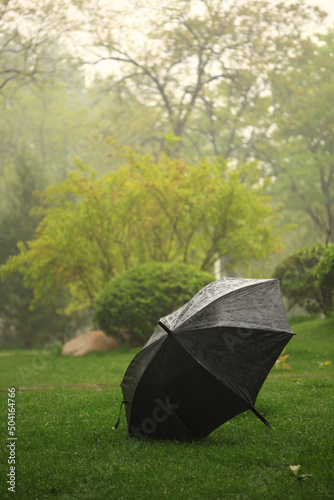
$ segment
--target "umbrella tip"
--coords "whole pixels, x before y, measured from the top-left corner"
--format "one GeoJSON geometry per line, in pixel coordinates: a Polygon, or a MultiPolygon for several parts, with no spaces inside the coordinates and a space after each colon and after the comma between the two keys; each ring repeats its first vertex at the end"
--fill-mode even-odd
{"type": "Polygon", "coordinates": [[[251,405],[250,409],[265,425],[273,430],[275,430],[275,428],[265,419],[266,418],[252,406],[251,405]]]}
{"type": "Polygon", "coordinates": [[[165,325],[160,321],[158,321],[158,325],[162,327],[169,335],[172,335],[172,331],[165,325]]]}

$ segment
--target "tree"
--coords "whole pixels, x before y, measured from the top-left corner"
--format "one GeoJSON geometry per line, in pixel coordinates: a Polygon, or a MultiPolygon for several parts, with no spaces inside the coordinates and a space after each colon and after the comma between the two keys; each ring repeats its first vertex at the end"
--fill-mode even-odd
{"type": "Polygon", "coordinates": [[[198,155],[219,155],[225,158],[238,157],[243,160],[248,157],[249,141],[261,131],[268,128],[266,117],[270,103],[271,81],[269,77],[273,73],[284,73],[291,57],[301,48],[303,31],[312,23],[319,25],[325,14],[301,1],[278,4],[263,0],[245,2],[216,0],[163,0],[158,6],[153,2],[125,2],[119,10],[111,4],[86,1],[82,3],[82,10],[89,18],[89,45],[81,59],[84,64],[102,65],[104,75],[110,67],[112,78],[106,81],[106,88],[117,85],[122,90],[133,95],[149,108],[156,109],[159,116],[158,125],[168,124],[168,132],[183,138],[183,142],[175,143],[174,155],[179,155],[183,144],[182,154],[186,154],[189,146],[196,149],[198,155]]]}
{"type": "Polygon", "coordinates": [[[11,84],[16,93],[5,92],[0,97],[0,176],[4,174],[5,167],[14,162],[22,147],[32,152],[36,160],[43,168],[46,182],[50,183],[63,177],[67,171],[74,168],[73,157],[81,154],[85,160],[82,145],[85,135],[92,134],[92,122],[91,117],[87,110],[88,103],[83,84],[76,81],[79,75],[70,82],[66,82],[52,78],[41,86],[28,86],[11,84]]]}
{"type": "Polygon", "coordinates": [[[275,268],[275,276],[282,276],[282,292],[288,300],[290,310],[294,305],[298,305],[310,313],[323,313],[327,315],[331,314],[333,310],[333,292],[327,285],[327,283],[320,283],[317,279],[317,268],[322,259],[326,250],[325,244],[318,244],[309,246],[299,250],[282,261],[280,265],[275,268]]]}
{"type": "Polygon", "coordinates": [[[51,76],[64,70],[64,65],[68,57],[68,52],[61,49],[60,41],[69,36],[71,32],[80,22],[69,22],[68,3],[62,0],[57,0],[56,4],[49,0],[41,0],[37,3],[25,2],[21,0],[2,0],[0,8],[0,92],[12,82],[19,82],[24,84],[46,80],[51,76]]]}
{"type": "Polygon", "coordinates": [[[64,287],[73,298],[66,312],[92,308],[99,290],[112,278],[124,270],[149,261],[168,262],[182,262],[207,271],[211,271],[217,257],[229,256],[230,266],[243,264],[255,259],[263,259],[280,247],[275,230],[277,215],[272,211],[270,199],[264,193],[266,186],[255,163],[239,165],[218,159],[211,164],[207,159],[193,165],[186,164],[179,160],[163,156],[156,163],[148,156],[139,156],[130,151],[128,155],[128,164],[99,178],[81,165],[78,171],[70,173],[64,181],[49,187],[41,197],[42,205],[37,213],[42,219],[35,232],[35,237],[26,244],[20,244],[20,255],[11,258],[1,271],[4,277],[17,270],[23,273],[26,283],[34,289],[36,301],[48,299],[64,287]]]}
{"type": "MultiPolygon", "coordinates": [[[[164,123],[163,113],[157,109],[149,106],[142,102],[139,97],[128,91],[127,86],[113,86],[111,79],[107,88],[105,79],[96,77],[87,90],[88,98],[91,102],[92,126],[93,130],[101,129],[101,124],[108,125],[103,127],[107,136],[105,149],[101,148],[102,144],[98,144],[98,148],[92,149],[93,155],[82,158],[85,163],[89,162],[99,169],[99,173],[109,171],[112,163],[116,168],[119,164],[119,158],[114,149],[111,156],[109,143],[128,146],[140,154],[150,154],[157,160],[162,152],[169,152],[172,146],[171,140],[174,136],[169,131],[168,125],[164,123]],[[105,155],[104,160],[102,155],[103,151],[105,155]],[[106,165],[106,156],[109,161],[106,165]]],[[[192,154],[187,154],[188,158],[192,154]]]]}
{"type": "Polygon", "coordinates": [[[146,342],[153,332],[159,319],[177,309],[190,300],[196,292],[214,280],[214,276],[185,264],[163,263],[152,262],[130,269],[113,278],[100,292],[95,303],[95,319],[103,331],[115,337],[121,342],[128,342],[132,345],[142,345],[146,342]]]}
{"type": "MultiPolygon", "coordinates": [[[[138,102],[120,99],[115,93],[111,93],[103,100],[98,98],[101,91],[98,81],[86,88],[84,71],[69,63],[67,74],[56,74],[43,83],[25,84],[14,82],[0,94],[0,184],[5,181],[3,173],[7,165],[13,163],[20,150],[24,148],[31,151],[36,159],[42,166],[48,184],[64,178],[67,172],[75,168],[75,159],[79,159],[85,163],[95,165],[100,174],[118,166],[120,160],[117,155],[110,156],[110,147],[108,142],[126,143],[142,151],[152,151],[157,155],[162,149],[163,140],[159,131],[151,148],[146,141],[149,135],[148,131],[154,127],[155,119],[143,106],[139,107],[138,102]]],[[[3,198],[6,198],[6,189],[3,185],[3,198]]]]}
{"type": "Polygon", "coordinates": [[[290,69],[284,74],[274,77],[274,105],[272,109],[272,117],[273,125],[270,133],[264,137],[262,147],[258,146],[254,154],[265,161],[271,174],[277,178],[273,187],[275,196],[283,201],[287,209],[294,213],[294,218],[304,216],[303,223],[310,221],[310,228],[326,245],[334,239],[334,131],[333,127],[334,119],[333,107],[329,104],[334,100],[334,54],[333,30],[329,30],[325,35],[318,35],[318,41],[305,41],[302,51],[290,60],[290,69]]]}
{"type": "Polygon", "coordinates": [[[329,289],[334,290],[334,244],[330,244],[325,250],[320,259],[315,271],[315,275],[321,288],[325,288],[329,289]]]}
{"type": "MultiPolygon", "coordinates": [[[[30,216],[30,211],[36,203],[36,199],[33,194],[36,189],[44,187],[43,174],[41,169],[33,158],[29,158],[22,152],[8,173],[7,194],[0,218],[0,264],[4,264],[9,257],[18,254],[18,249],[16,244],[18,240],[25,242],[33,237],[40,218],[30,216]]],[[[60,296],[52,305],[38,305],[33,313],[30,308],[33,297],[33,290],[24,286],[22,276],[19,272],[15,272],[6,283],[0,282],[0,316],[2,324],[2,336],[11,342],[15,341],[25,347],[31,347],[35,344],[45,342],[49,333],[57,331],[64,326],[66,319],[56,314],[56,310],[61,304],[60,296]]]]}

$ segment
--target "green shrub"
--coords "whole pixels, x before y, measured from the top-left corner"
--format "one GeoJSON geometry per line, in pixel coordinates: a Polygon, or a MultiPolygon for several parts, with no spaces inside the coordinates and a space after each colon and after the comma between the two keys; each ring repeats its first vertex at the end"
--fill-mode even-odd
{"type": "Polygon", "coordinates": [[[145,343],[151,335],[159,319],[173,311],[191,299],[198,290],[214,280],[211,274],[197,270],[185,264],[157,263],[148,263],[129,270],[112,279],[102,290],[95,301],[95,319],[105,333],[113,336],[122,342],[127,341],[133,346],[145,343]]]}
{"type": "Polygon", "coordinates": [[[296,252],[285,259],[275,270],[275,277],[282,277],[281,289],[283,294],[288,300],[289,309],[295,305],[302,306],[308,313],[323,313],[326,315],[331,314],[333,303],[333,292],[328,288],[324,276],[322,282],[318,279],[317,274],[318,266],[326,252],[326,248],[324,244],[319,244],[308,246],[296,252]]]}
{"type": "Polygon", "coordinates": [[[329,289],[334,290],[334,244],[330,244],[325,250],[320,259],[315,271],[315,274],[318,281],[319,286],[325,288],[329,289]]]}

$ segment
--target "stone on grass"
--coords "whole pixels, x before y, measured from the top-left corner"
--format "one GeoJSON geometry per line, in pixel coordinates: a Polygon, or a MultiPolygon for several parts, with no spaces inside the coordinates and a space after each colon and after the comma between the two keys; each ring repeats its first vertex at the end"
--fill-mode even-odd
{"type": "Polygon", "coordinates": [[[102,331],[93,331],[87,333],[81,334],[65,343],[62,350],[62,355],[79,356],[85,355],[95,351],[108,351],[119,346],[117,342],[114,338],[108,336],[102,331]]]}

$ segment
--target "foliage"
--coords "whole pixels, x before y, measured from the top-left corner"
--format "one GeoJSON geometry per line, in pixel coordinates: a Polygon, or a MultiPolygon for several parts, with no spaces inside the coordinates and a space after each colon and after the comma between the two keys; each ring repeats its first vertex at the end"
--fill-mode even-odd
{"type": "Polygon", "coordinates": [[[317,279],[319,283],[319,287],[326,288],[333,290],[334,288],[334,244],[330,244],[325,250],[322,255],[316,268],[315,273],[317,279]]]}
{"type": "MultiPolygon", "coordinates": [[[[249,183],[238,166],[232,180],[232,161],[226,169],[217,158],[210,168],[200,161],[193,175],[185,163],[215,157],[262,160],[262,177],[272,175],[275,180],[272,192],[274,202],[284,202],[288,219],[300,223],[301,231],[315,228],[324,242],[333,241],[333,107],[327,105],[333,101],[333,29],[318,38],[307,38],[316,26],[322,27],[323,12],[300,1],[274,4],[266,0],[225,2],[221,0],[162,0],[158,8],[151,1],[95,2],[88,0],[41,0],[37,3],[20,0],[4,0],[0,7],[0,208],[6,214],[9,194],[6,182],[22,145],[32,151],[43,168],[47,184],[63,179],[44,199],[45,204],[38,216],[43,219],[35,241],[31,231],[26,262],[22,256],[20,270],[34,290],[35,301],[53,299],[64,287],[73,299],[66,312],[91,307],[100,288],[113,276],[125,269],[150,260],[184,261],[211,271],[216,256],[228,257],[232,267],[251,261],[251,256],[262,260],[279,246],[273,237],[273,217],[263,195],[261,175],[249,183]],[[122,178],[106,175],[100,185],[86,173],[65,179],[65,175],[74,168],[74,157],[93,166],[101,174],[118,167],[122,160],[119,150],[110,152],[105,140],[108,136],[144,154],[150,152],[154,158],[131,158],[122,178]],[[159,156],[163,152],[184,159],[175,163],[159,156]],[[66,208],[57,205],[63,194],[68,204],[66,208]],[[71,185],[72,179],[82,186],[76,192],[71,185]],[[100,213],[106,214],[103,224],[97,219],[100,213]],[[63,228],[57,228],[57,212],[63,228]],[[192,182],[199,192],[189,191],[192,182]],[[244,186],[250,187],[248,202],[244,186]],[[174,179],[165,173],[169,169],[174,173],[174,179]],[[134,182],[127,182],[126,175],[133,176],[134,182]],[[262,201],[256,202],[256,191],[262,201]],[[69,248],[68,260],[63,258],[69,248]]],[[[12,223],[14,255],[17,240],[26,240],[17,217],[12,223]]],[[[22,277],[12,274],[11,286],[18,287],[22,277]]],[[[27,318],[32,297],[30,290],[25,306],[27,318]]]]}
{"type": "Polygon", "coordinates": [[[55,72],[65,71],[64,65],[68,56],[58,43],[61,38],[70,31],[68,21],[68,2],[61,0],[55,2],[48,0],[40,0],[38,4],[31,2],[23,2],[19,0],[2,0],[0,7],[0,92],[14,82],[22,85],[33,82],[47,81],[55,72]]]}
{"type": "MultiPolygon", "coordinates": [[[[90,151],[94,149],[94,144],[90,145],[88,140],[96,130],[101,131],[102,127],[97,128],[94,123],[92,113],[87,111],[89,103],[85,90],[82,73],[72,68],[67,76],[58,75],[50,79],[41,86],[20,86],[16,83],[11,84],[11,92],[4,92],[0,97],[0,175],[2,175],[18,154],[22,148],[30,149],[38,163],[43,166],[43,175],[47,184],[63,178],[67,172],[75,167],[73,157],[79,156],[88,161],[91,157],[90,151]]],[[[104,140],[99,138],[100,143],[104,140]]]]}
{"type": "MultiPolygon", "coordinates": [[[[18,157],[6,177],[6,199],[0,215],[0,264],[4,264],[9,257],[16,255],[18,251],[16,243],[19,239],[25,242],[33,237],[40,218],[30,216],[30,211],[37,202],[33,192],[39,188],[44,187],[45,183],[41,169],[35,160],[22,152],[18,157]]],[[[56,299],[55,303],[47,305],[38,305],[32,314],[30,307],[33,297],[33,291],[23,285],[23,276],[16,271],[6,283],[0,282],[0,315],[2,326],[2,341],[16,342],[26,347],[30,347],[37,343],[41,344],[47,339],[47,335],[53,330],[57,330],[63,327],[66,318],[56,315],[56,308],[60,307],[61,301],[59,295],[56,299]]]]}
{"type": "Polygon", "coordinates": [[[331,314],[333,305],[333,291],[319,284],[316,277],[316,269],[326,249],[325,244],[316,244],[302,249],[287,257],[275,270],[275,276],[282,276],[282,292],[288,300],[290,308],[297,304],[310,313],[316,313],[320,312],[326,315],[331,314]]]}
{"type": "Polygon", "coordinates": [[[70,172],[65,180],[49,187],[41,196],[42,205],[37,213],[42,219],[35,233],[35,237],[26,244],[20,243],[20,254],[10,259],[2,269],[3,278],[18,270],[23,273],[26,283],[34,289],[35,300],[47,300],[64,287],[73,298],[67,312],[93,307],[94,300],[101,288],[113,277],[124,270],[149,261],[189,263],[203,270],[211,271],[217,257],[230,256],[229,265],[242,264],[255,259],[263,259],[280,247],[275,231],[276,215],[272,210],[270,198],[264,195],[266,184],[261,177],[261,172],[255,163],[241,165],[231,164],[218,158],[214,163],[204,160],[194,165],[188,165],[179,160],[162,156],[157,163],[148,156],[137,156],[130,152],[128,158],[128,164],[99,178],[81,164],[76,172],[70,172]]]}
{"type": "Polygon", "coordinates": [[[266,0],[249,0],[245,2],[224,2],[220,0],[163,0],[157,9],[154,3],[129,0],[117,4],[87,0],[40,0],[38,6],[18,0],[6,0],[0,9],[0,87],[9,92],[14,84],[42,87],[55,77],[59,79],[71,74],[80,65],[87,70],[89,85],[98,89],[94,102],[103,100],[105,109],[101,113],[101,121],[107,117],[122,144],[150,147],[155,150],[161,147],[163,135],[170,133],[183,139],[171,149],[171,154],[196,158],[204,156],[238,157],[240,161],[252,157],[252,146],[257,137],[269,128],[268,109],[271,103],[272,74],[285,74],[292,56],[300,51],[306,29],[320,28],[325,15],[319,8],[308,6],[302,1],[274,4],[266,0]]]}
{"type": "Polygon", "coordinates": [[[330,360],[327,360],[323,362],[319,362],[318,360],[318,365],[319,369],[323,369],[331,365],[332,364],[330,360]]]}
{"type": "Polygon", "coordinates": [[[215,279],[211,274],[197,270],[185,264],[159,263],[148,263],[129,270],[112,279],[103,289],[97,297],[95,305],[95,318],[101,329],[110,335],[114,336],[122,341],[128,341],[133,345],[140,345],[145,343],[153,332],[159,319],[175,310],[190,300],[196,292],[215,279]]]}
{"type": "MultiPolygon", "coordinates": [[[[211,155],[244,159],[249,156],[249,148],[258,133],[268,129],[267,110],[270,105],[271,75],[276,72],[283,73],[288,66],[290,57],[298,51],[302,42],[303,30],[313,24],[320,26],[324,16],[320,9],[308,6],[302,1],[275,4],[265,0],[241,2],[227,2],[220,0],[207,0],[200,2],[193,0],[162,0],[157,9],[154,3],[129,0],[115,9],[114,4],[102,3],[98,5],[89,1],[83,2],[81,12],[86,18],[89,37],[82,37],[82,41],[88,40],[94,47],[82,51],[82,62],[98,67],[102,62],[106,93],[117,84],[120,91],[137,97],[150,110],[154,109],[159,117],[158,126],[184,140],[174,144],[174,156],[186,154],[189,149],[195,150],[197,157],[211,155]]],[[[154,129],[150,138],[156,134],[154,129]]]]}
{"type": "Polygon", "coordinates": [[[305,40],[300,51],[289,60],[289,68],[285,72],[273,76],[273,103],[270,114],[272,123],[270,132],[264,134],[262,149],[258,143],[254,153],[256,158],[264,160],[268,166],[268,170],[276,179],[273,188],[276,199],[280,198],[296,220],[309,225],[311,231],[326,244],[334,240],[334,132],[333,128],[334,118],[334,108],[328,104],[334,100],[334,30],[330,29],[326,34],[318,36],[318,40],[305,40]]]}

